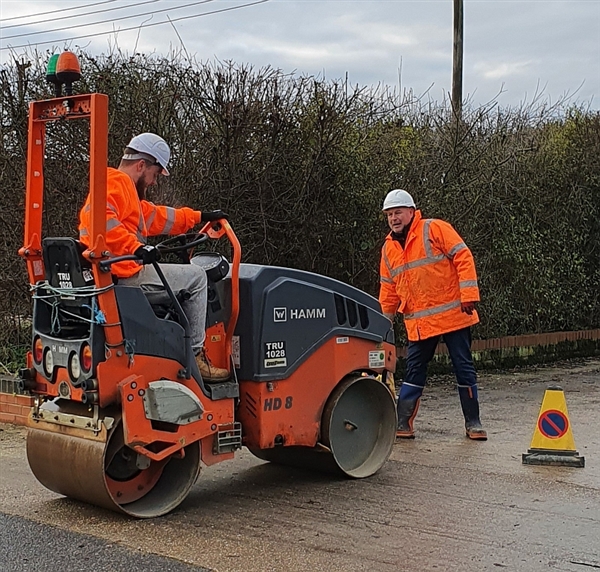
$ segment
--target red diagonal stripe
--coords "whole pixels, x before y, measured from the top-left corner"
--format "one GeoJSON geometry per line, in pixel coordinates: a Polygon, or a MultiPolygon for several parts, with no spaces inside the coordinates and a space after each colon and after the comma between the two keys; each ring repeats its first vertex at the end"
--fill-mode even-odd
{"type": "Polygon", "coordinates": [[[549,414],[544,417],[545,422],[547,422],[550,426],[554,428],[558,434],[562,433],[564,429],[559,428],[552,420],[549,416],[549,414]]]}

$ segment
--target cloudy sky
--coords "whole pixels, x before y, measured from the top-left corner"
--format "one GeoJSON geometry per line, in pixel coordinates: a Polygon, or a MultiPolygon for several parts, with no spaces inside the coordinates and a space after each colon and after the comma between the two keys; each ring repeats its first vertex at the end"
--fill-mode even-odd
{"type": "MultiPolygon", "coordinates": [[[[441,100],[451,89],[453,0],[145,0],[0,0],[0,63],[23,52],[27,44],[41,50],[83,47],[90,54],[106,54],[115,45],[125,52],[168,54],[181,48],[199,61],[226,60],[279,68],[286,72],[315,75],[331,79],[348,77],[352,84],[369,85],[383,83],[441,100]]],[[[478,105],[498,96],[501,106],[530,102],[537,92],[553,102],[566,95],[600,110],[600,0],[464,0],[464,94],[478,105]]]]}

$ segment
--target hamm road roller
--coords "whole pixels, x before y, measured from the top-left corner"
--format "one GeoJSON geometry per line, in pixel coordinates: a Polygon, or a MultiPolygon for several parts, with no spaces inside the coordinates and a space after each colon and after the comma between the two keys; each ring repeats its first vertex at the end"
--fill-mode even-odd
{"type": "Polygon", "coordinates": [[[202,468],[231,458],[243,445],[260,459],[362,478],[374,474],[388,459],[395,439],[396,419],[392,374],[396,363],[393,329],[374,298],[348,285],[320,275],[292,269],[241,263],[241,247],[227,219],[206,224],[199,232],[169,238],[158,245],[162,252],[175,252],[206,270],[209,284],[205,347],[210,360],[231,373],[228,380],[215,383],[202,380],[192,353],[187,319],[181,308],[181,293],[175,294],[156,265],[165,290],[156,300],[140,288],[121,286],[111,278],[111,263],[135,256],[113,257],[106,247],[106,178],[108,135],[108,98],[102,93],[60,96],[30,103],[24,245],[19,252],[26,262],[33,297],[32,344],[19,383],[37,397],[28,421],[27,456],[31,471],[45,487],[62,495],[142,519],[167,514],[184,500],[202,468]],[[91,197],[90,248],[85,248],[75,237],[43,237],[44,167],[47,123],[89,120],[89,190],[91,197]],[[216,241],[229,242],[228,256],[205,249],[216,241]],[[195,254],[200,243],[206,251],[195,254]]]}

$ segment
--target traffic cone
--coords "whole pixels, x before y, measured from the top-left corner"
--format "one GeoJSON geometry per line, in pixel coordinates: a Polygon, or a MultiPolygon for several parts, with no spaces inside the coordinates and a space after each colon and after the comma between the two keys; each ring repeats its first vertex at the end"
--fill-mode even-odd
{"type": "Polygon", "coordinates": [[[584,467],[585,463],[584,457],[579,456],[576,450],[570,423],[563,389],[558,386],[551,386],[546,390],[528,453],[522,455],[523,464],[540,465],[560,465],[576,467],[584,467]]]}

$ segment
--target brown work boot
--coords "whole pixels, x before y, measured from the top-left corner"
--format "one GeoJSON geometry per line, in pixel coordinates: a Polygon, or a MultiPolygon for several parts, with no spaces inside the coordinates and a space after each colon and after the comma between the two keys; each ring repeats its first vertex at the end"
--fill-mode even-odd
{"type": "Polygon", "coordinates": [[[213,382],[226,381],[230,376],[228,370],[214,366],[208,358],[204,349],[202,349],[195,359],[201,375],[204,381],[213,382]]]}
{"type": "Polygon", "coordinates": [[[415,437],[413,426],[413,422],[419,409],[420,399],[413,400],[399,399],[397,404],[398,418],[398,424],[396,434],[396,440],[405,439],[414,439],[415,437]]]}
{"type": "Polygon", "coordinates": [[[479,420],[467,422],[465,426],[467,438],[468,437],[473,440],[487,440],[487,433],[481,424],[479,420]]]}
{"type": "Polygon", "coordinates": [[[467,387],[463,386],[458,386],[458,390],[465,421],[466,436],[470,439],[475,440],[487,440],[487,433],[483,427],[480,420],[480,414],[477,387],[477,385],[467,387]]]}

